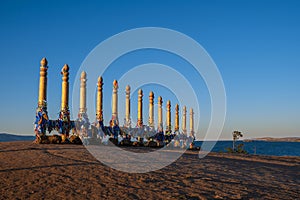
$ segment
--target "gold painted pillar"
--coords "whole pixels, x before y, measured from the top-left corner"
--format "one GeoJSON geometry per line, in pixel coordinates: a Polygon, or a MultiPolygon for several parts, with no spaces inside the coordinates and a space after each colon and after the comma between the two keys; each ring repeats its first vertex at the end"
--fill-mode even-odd
{"type": "Polygon", "coordinates": [[[175,109],[175,124],[174,129],[175,133],[177,131],[179,131],[179,106],[180,105],[176,104],[175,109]]]}
{"type": "Polygon", "coordinates": [[[137,125],[138,127],[142,127],[143,125],[143,93],[142,89],[139,89],[138,94],[138,114],[137,125]]]}
{"type": "Polygon", "coordinates": [[[40,70],[39,87],[38,105],[38,107],[40,107],[44,106],[44,103],[47,99],[47,73],[48,67],[47,65],[48,63],[46,58],[44,58],[40,61],[41,67],[40,65],[40,70]]]}
{"type": "Polygon", "coordinates": [[[69,66],[66,64],[65,64],[62,69],[61,74],[63,75],[62,78],[62,88],[61,105],[61,111],[69,110],[69,105],[68,107],[69,99],[69,66]]]}
{"type": "Polygon", "coordinates": [[[186,106],[183,106],[182,122],[182,130],[185,135],[187,135],[186,122],[186,106]]]}
{"type": "Polygon", "coordinates": [[[149,127],[154,127],[154,93],[151,91],[149,94],[149,119],[148,124],[149,122],[149,127]]]}
{"type": "Polygon", "coordinates": [[[190,108],[190,136],[193,137],[194,137],[194,113],[192,108],[190,108]]]}
{"type": "Polygon", "coordinates": [[[125,108],[125,127],[131,127],[130,111],[130,89],[131,89],[129,85],[126,86],[125,94],[126,92],[125,108]]]}
{"type": "Polygon", "coordinates": [[[167,109],[166,118],[166,131],[172,131],[171,124],[171,103],[169,99],[167,102],[166,109],[167,109]]]}
{"type": "Polygon", "coordinates": [[[161,131],[163,131],[163,123],[162,119],[163,121],[162,117],[163,119],[162,110],[162,105],[163,101],[161,96],[159,96],[158,99],[158,129],[161,131]]]}
{"type": "Polygon", "coordinates": [[[112,119],[114,123],[117,123],[114,125],[118,125],[119,124],[118,115],[118,84],[117,80],[114,80],[113,84],[113,88],[112,103],[112,119]]]}
{"type": "Polygon", "coordinates": [[[97,88],[97,98],[96,113],[96,117],[98,121],[103,121],[103,92],[102,94],[103,86],[103,79],[102,77],[98,77],[97,88]]]}
{"type": "Polygon", "coordinates": [[[85,113],[87,112],[86,103],[86,81],[87,81],[86,77],[86,73],[84,70],[81,74],[80,81],[80,104],[79,113],[85,113]]]}

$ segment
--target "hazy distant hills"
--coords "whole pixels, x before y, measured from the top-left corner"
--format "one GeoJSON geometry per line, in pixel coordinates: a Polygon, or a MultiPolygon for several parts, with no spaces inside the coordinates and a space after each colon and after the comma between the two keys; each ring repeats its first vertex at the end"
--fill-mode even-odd
{"type": "Polygon", "coordinates": [[[35,136],[16,135],[12,134],[4,133],[0,133],[0,142],[4,142],[17,141],[33,141],[35,140],[35,136]]]}
{"type": "Polygon", "coordinates": [[[243,140],[246,142],[255,141],[263,141],[278,142],[300,142],[300,137],[290,137],[278,138],[266,137],[263,137],[259,138],[247,139],[243,140]]]}

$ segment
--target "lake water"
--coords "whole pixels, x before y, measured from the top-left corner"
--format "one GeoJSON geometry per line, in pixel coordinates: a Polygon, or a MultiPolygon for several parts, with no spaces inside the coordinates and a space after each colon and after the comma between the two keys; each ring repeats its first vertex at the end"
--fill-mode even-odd
{"type": "MultiPolygon", "coordinates": [[[[245,142],[241,141],[237,141],[237,145],[241,143],[245,144],[244,145],[244,150],[245,150],[250,154],[265,155],[286,156],[300,156],[300,142],[275,142],[259,141],[245,142]]],[[[232,141],[217,141],[215,145],[212,150],[212,152],[226,152],[226,148],[231,147],[232,149],[232,141]]],[[[201,146],[202,142],[203,141],[197,141],[195,142],[196,146],[201,146]]],[[[215,142],[208,141],[207,140],[208,144],[212,144],[215,142]]]]}
{"type": "MultiPolygon", "coordinates": [[[[250,154],[265,155],[286,156],[300,156],[300,142],[273,142],[259,141],[245,142],[241,141],[237,141],[237,145],[241,143],[245,144],[244,145],[244,150],[245,150],[250,154]]],[[[13,141],[32,141],[36,138],[33,136],[26,136],[16,135],[6,134],[0,133],[0,142],[13,141]]],[[[232,147],[232,141],[217,141],[215,145],[212,150],[212,152],[226,152],[226,148],[231,147],[232,147]]],[[[200,146],[202,145],[202,141],[197,141],[195,142],[196,146],[200,146]]],[[[212,145],[216,142],[208,141],[207,142],[208,144],[212,145]]],[[[203,148],[201,149],[205,150],[207,149],[203,148]]]]}

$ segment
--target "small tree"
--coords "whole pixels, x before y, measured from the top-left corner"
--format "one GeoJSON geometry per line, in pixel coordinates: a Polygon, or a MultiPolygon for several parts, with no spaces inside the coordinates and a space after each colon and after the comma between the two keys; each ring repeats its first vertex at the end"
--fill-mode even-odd
{"type": "Polygon", "coordinates": [[[238,131],[235,131],[232,133],[233,137],[233,144],[232,148],[230,147],[225,148],[225,150],[229,153],[239,153],[248,154],[248,152],[243,149],[244,145],[243,143],[239,144],[236,147],[236,141],[241,137],[243,137],[243,134],[242,133],[238,131]]]}
{"type": "Polygon", "coordinates": [[[233,137],[233,148],[232,148],[234,152],[236,152],[236,148],[235,144],[236,140],[237,140],[241,137],[243,137],[243,134],[239,131],[233,131],[232,135],[233,137]]]}

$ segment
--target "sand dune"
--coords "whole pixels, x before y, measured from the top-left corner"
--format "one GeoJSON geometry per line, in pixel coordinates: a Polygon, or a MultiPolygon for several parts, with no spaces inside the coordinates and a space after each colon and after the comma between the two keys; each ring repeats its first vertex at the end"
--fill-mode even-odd
{"type": "Polygon", "coordinates": [[[214,199],[299,199],[300,183],[300,157],[285,157],[223,154],[219,153],[211,153],[203,159],[198,158],[197,152],[188,151],[174,163],[158,171],[138,174],[121,172],[110,168],[97,161],[83,146],[69,145],[39,145],[28,142],[2,142],[0,146],[0,181],[1,199],[214,199]]]}

